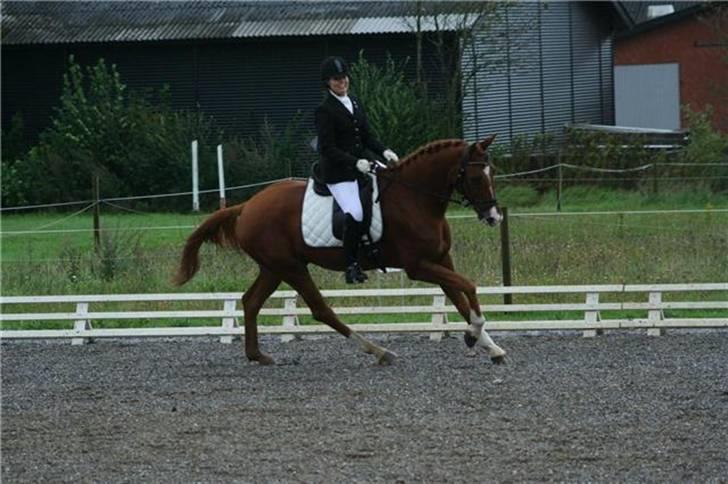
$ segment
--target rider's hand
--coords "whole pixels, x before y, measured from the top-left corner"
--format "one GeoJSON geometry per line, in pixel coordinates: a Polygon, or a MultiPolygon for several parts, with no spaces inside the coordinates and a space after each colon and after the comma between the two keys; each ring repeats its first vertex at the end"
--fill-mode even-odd
{"type": "Polygon", "coordinates": [[[371,170],[371,165],[369,161],[365,159],[359,159],[356,163],[356,167],[360,172],[365,173],[369,173],[371,170]]]}
{"type": "Polygon", "coordinates": [[[392,166],[396,165],[399,161],[399,157],[390,149],[387,149],[383,152],[383,156],[387,162],[388,166],[392,166]]]}

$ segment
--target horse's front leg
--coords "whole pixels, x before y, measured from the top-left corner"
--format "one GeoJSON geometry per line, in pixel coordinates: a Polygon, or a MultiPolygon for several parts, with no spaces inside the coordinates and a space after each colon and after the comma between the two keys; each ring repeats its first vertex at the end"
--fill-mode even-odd
{"type": "Polygon", "coordinates": [[[477,344],[486,349],[492,361],[497,364],[503,363],[506,352],[495,343],[484,328],[485,321],[477,301],[476,286],[469,280],[453,270],[450,256],[446,255],[441,265],[424,260],[419,261],[415,266],[406,268],[407,273],[410,278],[440,285],[442,289],[468,323],[468,327],[465,336],[465,341],[469,348],[477,344]]]}

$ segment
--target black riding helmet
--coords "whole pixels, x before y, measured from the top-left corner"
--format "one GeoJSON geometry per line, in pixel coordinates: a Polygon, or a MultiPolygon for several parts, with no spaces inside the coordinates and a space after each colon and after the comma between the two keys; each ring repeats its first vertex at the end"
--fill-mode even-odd
{"type": "Polygon", "coordinates": [[[348,65],[343,58],[336,56],[332,56],[326,58],[321,65],[321,78],[324,83],[333,77],[348,75],[348,65]]]}

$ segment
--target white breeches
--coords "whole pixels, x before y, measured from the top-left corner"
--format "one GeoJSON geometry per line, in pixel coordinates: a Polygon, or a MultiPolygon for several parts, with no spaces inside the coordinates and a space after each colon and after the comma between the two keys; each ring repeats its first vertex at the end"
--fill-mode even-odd
{"type": "Polygon", "coordinates": [[[361,222],[363,219],[363,210],[359,195],[358,185],[356,181],[347,181],[334,184],[327,184],[327,186],[344,213],[350,214],[357,222],[361,222]]]}

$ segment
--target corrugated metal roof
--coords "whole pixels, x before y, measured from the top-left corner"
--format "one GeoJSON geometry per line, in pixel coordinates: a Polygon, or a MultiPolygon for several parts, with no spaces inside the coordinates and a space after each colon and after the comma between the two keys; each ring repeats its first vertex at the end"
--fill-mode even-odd
{"type": "Polygon", "coordinates": [[[678,13],[684,10],[704,4],[706,2],[698,1],[689,1],[656,0],[651,1],[629,1],[621,2],[624,8],[628,13],[635,25],[654,20],[650,18],[648,13],[650,6],[665,6],[669,5],[673,7],[674,13],[678,13]]]}
{"type": "Polygon", "coordinates": [[[465,13],[477,7],[477,2],[335,1],[303,1],[110,1],[5,1],[2,6],[2,44],[30,44],[147,41],[268,37],[275,36],[300,36],[346,34],[371,34],[412,32],[418,7],[424,20],[422,30],[435,30],[434,15],[437,15],[439,29],[449,30],[476,17],[465,13]]]}

